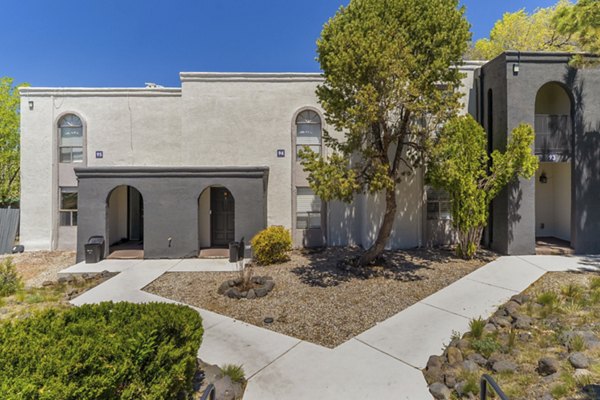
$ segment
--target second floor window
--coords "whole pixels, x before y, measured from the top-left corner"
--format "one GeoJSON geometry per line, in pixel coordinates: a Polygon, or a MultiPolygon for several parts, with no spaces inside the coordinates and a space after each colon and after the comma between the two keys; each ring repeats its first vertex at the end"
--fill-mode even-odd
{"type": "Polygon", "coordinates": [[[296,120],[297,135],[296,136],[296,151],[298,155],[299,150],[304,148],[304,146],[308,146],[313,151],[319,154],[321,153],[321,144],[322,128],[320,116],[315,111],[309,110],[305,110],[299,114],[296,120]]]}
{"type": "Polygon", "coordinates": [[[72,114],[68,114],[61,118],[58,125],[59,131],[59,159],[61,163],[74,163],[83,162],[83,126],[80,118],[72,114]]]}

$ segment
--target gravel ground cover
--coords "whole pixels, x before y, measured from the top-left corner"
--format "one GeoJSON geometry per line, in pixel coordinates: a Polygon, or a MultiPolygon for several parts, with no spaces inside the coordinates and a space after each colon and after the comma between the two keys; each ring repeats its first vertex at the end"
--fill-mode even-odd
{"type": "Polygon", "coordinates": [[[6,258],[12,258],[13,262],[16,266],[17,271],[23,280],[26,287],[41,287],[44,281],[55,281],[59,271],[75,264],[76,260],[76,253],[72,251],[33,251],[18,254],[6,255],[0,255],[0,263],[6,258]]]}
{"type": "Polygon", "coordinates": [[[339,261],[359,254],[357,249],[332,248],[318,252],[298,251],[293,252],[290,261],[283,264],[263,267],[254,267],[254,276],[272,276],[275,282],[275,289],[265,297],[257,299],[231,299],[217,293],[218,288],[225,280],[238,278],[238,273],[207,272],[166,273],[144,289],[149,292],[237,319],[252,324],[328,347],[333,348],[466,275],[496,258],[494,254],[486,253],[470,262],[455,258],[450,251],[439,249],[423,249],[393,252],[387,252],[377,265],[368,268],[367,275],[338,266],[339,261]],[[273,322],[269,324],[264,323],[265,318],[272,318],[273,322]]]}

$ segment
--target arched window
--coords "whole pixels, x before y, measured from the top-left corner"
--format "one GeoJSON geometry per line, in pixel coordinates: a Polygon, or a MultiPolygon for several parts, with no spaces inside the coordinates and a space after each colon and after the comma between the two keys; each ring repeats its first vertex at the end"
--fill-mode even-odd
{"type": "Polygon", "coordinates": [[[83,127],[81,119],[77,116],[73,114],[67,114],[61,118],[58,124],[59,132],[59,158],[61,163],[74,163],[83,162],[83,127]]]}
{"type": "Polygon", "coordinates": [[[319,154],[321,153],[321,144],[322,128],[321,119],[315,111],[309,110],[305,110],[298,115],[296,119],[296,154],[298,154],[299,150],[307,146],[313,151],[319,154]]]}

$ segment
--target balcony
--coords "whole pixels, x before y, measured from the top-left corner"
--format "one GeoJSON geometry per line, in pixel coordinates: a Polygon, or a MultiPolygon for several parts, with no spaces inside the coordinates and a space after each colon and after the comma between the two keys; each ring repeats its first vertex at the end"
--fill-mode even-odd
{"type": "Polygon", "coordinates": [[[540,161],[549,162],[563,162],[570,160],[571,144],[571,121],[569,115],[559,115],[535,114],[535,154],[539,157],[540,161]]]}

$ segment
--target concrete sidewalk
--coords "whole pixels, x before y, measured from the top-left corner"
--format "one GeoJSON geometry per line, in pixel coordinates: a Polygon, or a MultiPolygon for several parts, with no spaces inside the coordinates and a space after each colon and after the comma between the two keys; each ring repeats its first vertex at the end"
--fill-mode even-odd
{"type": "MultiPolygon", "coordinates": [[[[205,334],[199,355],[204,361],[221,365],[227,363],[242,364],[249,379],[244,400],[282,399],[303,400],[308,398],[331,399],[432,399],[420,369],[424,368],[430,355],[441,353],[443,345],[449,342],[453,331],[467,332],[469,320],[480,316],[486,318],[513,295],[522,291],[549,271],[585,270],[600,271],[600,257],[514,256],[500,258],[466,276],[445,288],[373,327],[334,349],[330,349],[241,322],[204,310],[198,309],[204,321],[205,334]]],[[[66,273],[97,272],[105,270],[122,272],[115,277],[74,299],[73,304],[95,303],[103,301],[130,301],[135,302],[172,301],[140,290],[164,273],[171,271],[235,271],[235,265],[222,260],[143,260],[127,261],[107,260],[97,264],[79,264],[61,272],[66,273]]]]}

